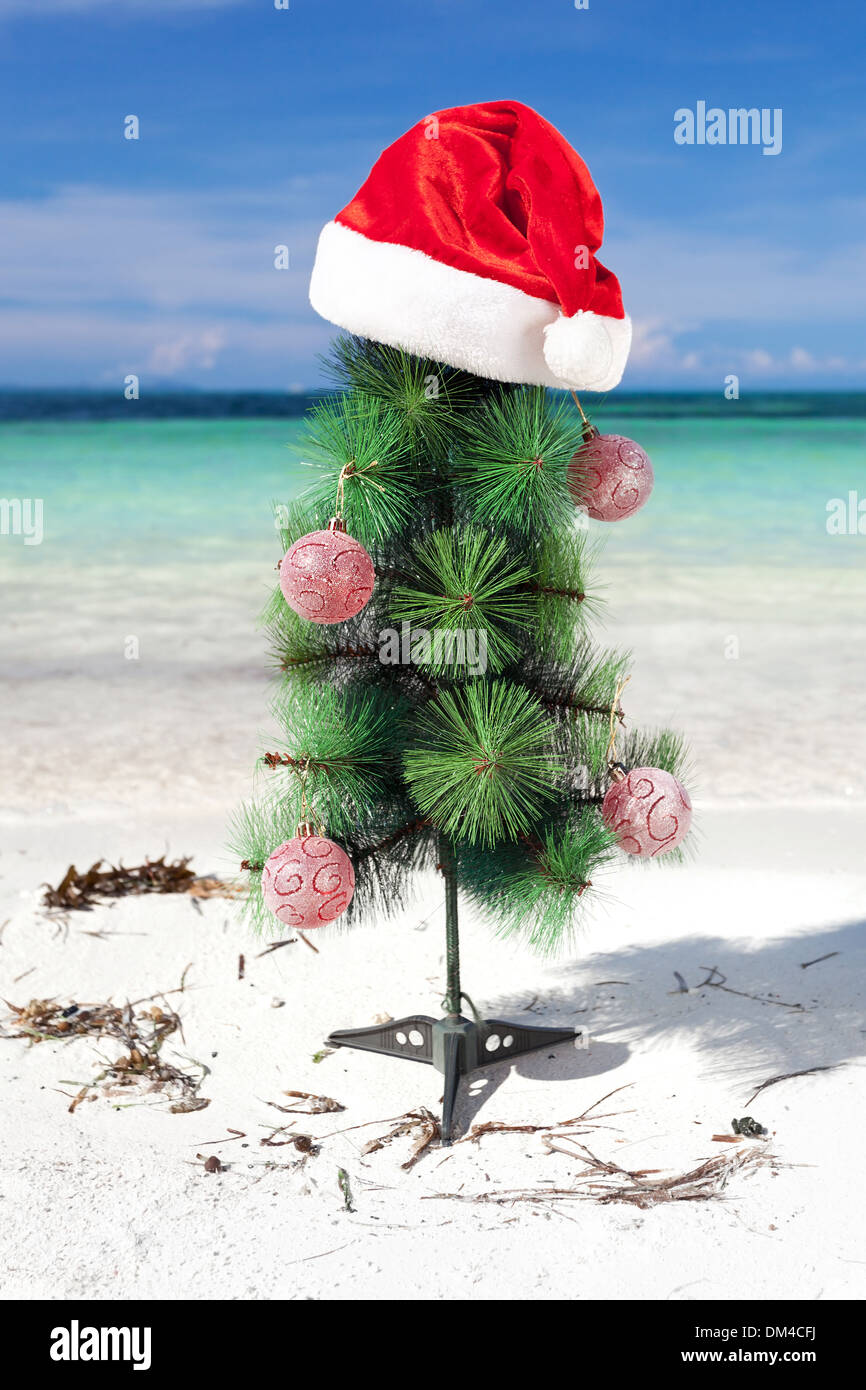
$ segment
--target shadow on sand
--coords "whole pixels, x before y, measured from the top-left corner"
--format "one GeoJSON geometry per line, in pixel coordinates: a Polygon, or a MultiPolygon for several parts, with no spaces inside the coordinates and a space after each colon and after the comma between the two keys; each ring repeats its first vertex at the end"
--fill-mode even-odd
{"type": "Polygon", "coordinates": [[[556,1108],[556,1082],[612,1073],[634,1052],[685,1044],[694,1052],[697,1074],[733,1087],[744,1105],[756,1087],[772,1076],[839,1064],[863,1055],[866,1035],[860,984],[866,949],[866,922],[861,920],[748,944],[707,935],[698,935],[565,964],[557,968],[557,989],[527,1006],[526,993],[477,1002],[483,1014],[524,1023],[581,1027],[590,1033],[589,1050],[565,1046],[527,1054],[511,1063],[495,1063],[471,1074],[461,1087],[456,1114],[457,1128],[465,1134],[479,1110],[513,1072],[551,1087],[551,1104],[556,1108]],[[685,992],[676,974],[689,986],[685,992]]]}

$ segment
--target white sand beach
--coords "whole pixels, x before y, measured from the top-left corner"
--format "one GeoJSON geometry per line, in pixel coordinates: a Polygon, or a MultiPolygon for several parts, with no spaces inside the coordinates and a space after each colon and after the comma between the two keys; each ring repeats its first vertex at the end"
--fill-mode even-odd
{"type": "Polygon", "coordinates": [[[457,1104],[460,1133],[486,1121],[543,1128],[428,1149],[409,1171],[410,1135],[366,1155],[363,1146],[419,1105],[437,1112],[442,1083],[434,1069],[345,1050],[314,1060],[328,1031],[418,1011],[437,1014],[444,972],[440,886],[431,878],[402,917],[350,933],[319,933],[316,954],[299,942],[261,956],[229,900],[139,896],[53,921],[40,908],[41,885],[99,858],[137,864],[145,854],[193,855],[199,873],[234,871],[224,847],[227,816],[245,794],[266,723],[261,637],[252,630],[261,576],[241,564],[213,583],[213,573],[179,569],[183,606],[167,571],[82,583],[68,608],[21,588],[8,635],[0,894],[0,997],[20,1006],[32,999],[121,1004],[165,991],[183,1026],[163,1052],[182,1068],[208,1067],[199,1091],[208,1108],[172,1114],[160,1093],[107,1096],[95,1086],[70,1114],[71,1100],[119,1051],[114,1040],[0,1041],[4,1150],[0,1179],[3,1296],[342,1299],[861,1298],[866,1290],[862,1202],[866,798],[862,786],[862,580],[852,572],[803,578],[715,569],[661,576],[613,568],[604,638],[634,649],[628,714],[682,727],[694,746],[699,854],[688,867],[620,867],[610,873],[583,936],[563,959],[543,961],[463,916],[463,984],[485,1015],[586,1029],[589,1047],[540,1053],[476,1073],[457,1104]],[[723,1153],[731,1170],[716,1197],[639,1206],[602,1202],[580,1157],[549,1150],[543,1138],[617,1089],[578,1139],[602,1163],[678,1176],[723,1153]],[[334,1098],[341,1113],[285,1115],[291,1089],[334,1098]],[[262,1145],[261,1139],[291,1121],[318,1151],[262,1145]],[[714,1141],[747,1113],[769,1130],[766,1140],[714,1141]],[[811,1073],[752,1093],[772,1077],[815,1068],[811,1073]],[[139,636],[139,660],[123,659],[126,635],[139,636]],[[732,1156],[759,1148],[765,1159],[738,1167],[732,1156]],[[224,1171],[207,1174],[198,1155],[219,1157],[224,1171]],[[574,1189],[573,1197],[545,1199],[548,1188],[574,1189]],[[347,1174],[352,1212],[337,1177],[347,1174]],[[740,656],[724,656],[733,633],[740,656]]]}
{"type": "Polygon", "coordinates": [[[866,1299],[866,199],[863,194],[865,9],[851,5],[437,4],[224,0],[0,0],[3,141],[0,349],[0,1300],[30,1369],[85,1360],[216,1382],[236,1348],[271,1375],[278,1301],[592,1303],[588,1343],[610,1377],[716,1357],[771,1365],[857,1355],[857,1320],[812,1305],[866,1299]],[[493,1060],[460,1081],[452,1144],[440,1142],[445,1074],[414,1060],[328,1044],[331,1033],[394,1024],[393,1045],[449,1049],[456,1025],[411,1035],[458,1003],[493,1060]],[[122,892],[70,905],[68,882],[100,865],[122,892]],[[281,920],[303,910],[348,915],[300,935],[281,920]],[[557,941],[572,903],[585,919],[554,957],[526,944],[557,941]],[[567,1041],[519,1053],[530,1027],[568,1032],[567,1041]],[[417,845],[426,857],[409,902],[399,897],[417,845]],[[500,936],[482,912],[493,897],[516,933],[500,936]],[[281,853],[302,828],[303,872],[281,853]],[[140,892],[164,872],[184,891],[140,892]],[[356,925],[370,900],[397,910],[356,925]],[[645,806],[642,828],[610,803],[645,806]],[[669,856],[636,862],[625,842],[669,856]]]}

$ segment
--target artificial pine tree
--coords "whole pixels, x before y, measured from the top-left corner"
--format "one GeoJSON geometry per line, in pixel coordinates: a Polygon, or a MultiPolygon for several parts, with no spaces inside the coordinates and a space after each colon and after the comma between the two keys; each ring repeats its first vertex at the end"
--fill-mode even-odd
{"type": "MultiPolygon", "coordinates": [[[[589,174],[558,133],[516,102],[438,113],[435,142],[415,129],[387,150],[356,201],[366,198],[365,233],[352,229],[352,204],[323,233],[311,295],[327,315],[350,330],[371,323],[378,337],[341,335],[327,364],[338,390],[312,408],[305,453],[316,474],[304,496],[281,509],[281,582],[265,615],[279,684],[273,707],[280,733],[262,758],[263,794],[237,816],[235,844],[250,878],[249,911],[259,928],[367,922],[403,908],[418,873],[435,869],[444,877],[447,967],[442,1021],[425,1016],[333,1034],[328,1041],[431,1062],[446,1074],[442,1142],[449,1142],[458,1075],[486,1062],[574,1038],[574,1030],[540,1029],[479,1018],[462,990],[459,970],[458,897],[476,906],[502,933],[522,935],[531,947],[550,952],[571,935],[605,865],[622,849],[644,858],[679,848],[691,814],[681,783],[683,747],[676,734],[623,732],[620,702],[627,657],[594,646],[588,628],[599,603],[592,586],[593,548],[580,506],[626,516],[646,498],[648,460],[631,441],[598,434],[570,398],[548,387],[604,385],[622,370],[622,361],[598,365],[598,333],[604,331],[623,360],[615,279],[596,262],[584,302],[560,319],[531,364],[519,313],[535,314],[540,299],[502,280],[517,294],[492,321],[486,298],[483,339],[469,331],[464,349],[455,312],[406,330],[406,263],[386,261],[401,285],[368,260],[361,284],[346,277],[344,232],[367,258],[376,245],[403,254],[400,237],[371,240],[370,214],[409,170],[443,197],[442,140],[451,129],[450,178],[466,132],[487,135],[492,163],[519,172],[532,148],[569,152],[559,183],[580,175],[584,205],[589,174]],[[341,274],[346,298],[366,297],[366,309],[339,309],[341,274]],[[639,473],[639,501],[626,495],[639,473]],[[407,141],[395,167],[387,161],[407,141]]],[[[470,299],[480,275],[452,262],[447,246],[439,258],[470,299]]],[[[433,309],[447,307],[453,284],[448,278],[433,287],[433,309]]],[[[429,250],[408,268],[427,284],[429,250]]],[[[520,223],[519,208],[502,193],[509,228],[520,223]]],[[[522,232],[532,246],[530,216],[522,232]]]]}

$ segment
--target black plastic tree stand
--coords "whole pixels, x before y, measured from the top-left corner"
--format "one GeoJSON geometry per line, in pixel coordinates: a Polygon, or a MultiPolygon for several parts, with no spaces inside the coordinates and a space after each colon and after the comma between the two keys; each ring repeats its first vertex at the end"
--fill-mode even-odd
{"type": "Polygon", "coordinates": [[[433,1065],[444,1077],[443,1112],[441,1128],[441,1144],[451,1146],[453,1115],[460,1077],[477,1069],[543,1048],[565,1043],[575,1044],[581,1030],[530,1026],[498,1020],[470,1020],[460,1014],[461,1002],[472,1002],[461,990],[460,981],[457,894],[453,849],[450,841],[442,836],[439,843],[440,865],[446,885],[446,955],[447,985],[443,1006],[446,1016],[438,1020],[426,1015],[412,1016],[365,1028],[334,1031],[326,1040],[327,1046],[350,1047],[433,1065]]]}

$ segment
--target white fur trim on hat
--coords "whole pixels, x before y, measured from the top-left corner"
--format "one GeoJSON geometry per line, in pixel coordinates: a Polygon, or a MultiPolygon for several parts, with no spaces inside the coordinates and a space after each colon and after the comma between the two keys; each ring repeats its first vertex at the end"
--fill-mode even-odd
{"type": "Polygon", "coordinates": [[[572,317],[561,316],[544,329],[544,357],[552,373],[571,388],[605,392],[615,387],[621,380],[631,345],[632,325],[629,316],[619,319],[598,315],[590,311],[579,311],[572,317]]]}
{"type": "Polygon", "coordinates": [[[321,231],[310,287],[310,303],[321,316],[345,330],[495,380],[573,389],[609,390],[619,382],[625,365],[631,338],[631,321],[608,318],[587,311],[565,320],[556,304],[530,296],[511,286],[450,267],[414,249],[370,239],[340,223],[330,222],[321,231]]]}

